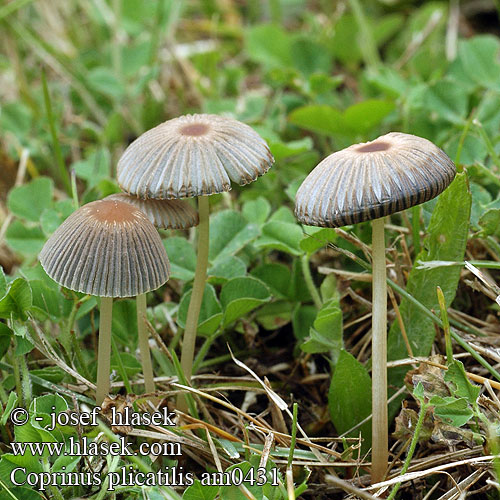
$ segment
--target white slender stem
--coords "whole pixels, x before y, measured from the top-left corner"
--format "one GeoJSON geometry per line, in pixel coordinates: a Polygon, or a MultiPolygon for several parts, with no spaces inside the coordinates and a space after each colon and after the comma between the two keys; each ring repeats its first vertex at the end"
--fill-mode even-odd
{"type": "Polygon", "coordinates": [[[385,249],[384,226],[384,218],[372,220],[372,302],[373,306],[372,313],[372,465],[371,476],[372,484],[381,481],[387,469],[388,463],[388,420],[387,397],[387,295],[385,249]]]}
{"type": "Polygon", "coordinates": [[[110,387],[110,365],[112,325],[112,314],[113,298],[109,297],[101,297],[100,306],[99,336],[98,347],[97,385],[96,392],[96,401],[97,405],[101,405],[105,397],[109,395],[110,387]]]}
{"type": "Polygon", "coordinates": [[[149,343],[149,338],[146,326],[146,294],[141,294],[136,297],[136,298],[138,333],[138,341],[143,371],[145,390],[146,393],[150,393],[155,391],[155,386],[149,343]]]}
{"type": "Polygon", "coordinates": [[[197,331],[198,322],[205,286],[208,263],[209,241],[209,205],[207,196],[198,196],[199,223],[198,230],[197,261],[195,272],[195,276],[187,315],[182,347],[181,360],[181,365],[184,375],[189,383],[191,377],[197,331]]]}

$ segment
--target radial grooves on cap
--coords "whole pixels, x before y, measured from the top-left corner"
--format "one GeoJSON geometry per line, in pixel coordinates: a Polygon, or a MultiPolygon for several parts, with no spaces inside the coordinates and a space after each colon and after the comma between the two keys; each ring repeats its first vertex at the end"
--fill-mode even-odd
{"type": "Polygon", "coordinates": [[[114,199],[131,204],[141,210],[156,228],[171,229],[186,229],[199,225],[199,219],[198,213],[188,202],[181,200],[161,200],[149,199],[145,200],[123,193],[119,193],[108,196],[106,199],[114,199]]]}
{"type": "Polygon", "coordinates": [[[325,227],[338,227],[383,217],[429,200],[441,193],[452,181],[456,172],[455,165],[444,152],[428,140],[408,134],[390,133],[376,140],[390,143],[391,147],[387,149],[370,148],[369,152],[360,151],[359,143],[337,152],[324,159],[308,176],[297,191],[295,213],[298,219],[304,224],[325,227]]]}
{"type": "Polygon", "coordinates": [[[88,215],[88,211],[84,210],[87,205],[74,212],[56,231],[49,239],[40,253],[40,261],[47,274],[55,281],[63,286],[72,290],[96,296],[115,297],[124,297],[133,296],[153,290],[165,283],[169,275],[169,262],[162,241],[156,229],[141,212],[135,211],[136,222],[126,221],[118,223],[104,222],[88,215]]]}
{"type": "Polygon", "coordinates": [[[125,192],[140,198],[169,199],[213,194],[231,190],[231,181],[241,185],[254,181],[271,167],[274,160],[266,143],[252,128],[236,120],[208,114],[187,115],[167,121],[143,134],[128,147],[118,162],[117,171],[118,184],[125,192]],[[182,132],[195,125],[204,125],[205,134],[191,135],[182,132]]]}

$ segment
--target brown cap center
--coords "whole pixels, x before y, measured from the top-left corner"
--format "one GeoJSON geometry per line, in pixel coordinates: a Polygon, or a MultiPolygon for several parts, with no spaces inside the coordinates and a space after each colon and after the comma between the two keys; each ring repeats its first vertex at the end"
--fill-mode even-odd
{"type": "Polygon", "coordinates": [[[209,132],[209,127],[207,124],[199,123],[194,123],[192,124],[186,125],[182,127],[181,126],[180,132],[182,135],[189,136],[199,136],[204,135],[209,132]]]}
{"type": "Polygon", "coordinates": [[[136,208],[130,204],[114,200],[101,200],[88,204],[87,208],[86,206],[88,215],[100,222],[107,223],[116,223],[121,224],[129,222],[136,222],[140,216],[141,212],[136,208]]]}
{"type": "Polygon", "coordinates": [[[383,141],[374,141],[357,148],[356,149],[357,152],[367,153],[372,152],[383,151],[388,150],[391,146],[392,145],[388,143],[383,141]]]}

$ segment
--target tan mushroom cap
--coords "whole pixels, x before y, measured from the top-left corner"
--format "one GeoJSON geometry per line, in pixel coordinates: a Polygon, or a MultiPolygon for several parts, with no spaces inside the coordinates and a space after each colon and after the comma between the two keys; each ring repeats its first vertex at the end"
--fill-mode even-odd
{"type": "Polygon", "coordinates": [[[455,165],[447,155],[430,141],[413,135],[393,132],[380,137],[371,142],[356,144],[330,155],[317,165],[304,181],[296,193],[295,215],[302,224],[324,227],[336,227],[379,218],[425,202],[437,196],[450,184],[456,173],[455,165]]]}
{"type": "Polygon", "coordinates": [[[165,229],[187,229],[198,225],[199,221],[199,217],[197,212],[188,202],[181,200],[163,200],[149,199],[145,200],[123,193],[117,193],[104,198],[108,200],[112,199],[131,204],[143,212],[155,227],[165,229]]]}
{"type": "Polygon", "coordinates": [[[265,173],[271,166],[274,160],[266,143],[251,127],[236,120],[210,114],[194,114],[171,119],[144,133],[129,146],[120,159],[117,166],[117,180],[122,190],[140,198],[167,199],[208,195],[231,190],[231,181],[241,185],[252,182],[265,173]]]}
{"type": "Polygon", "coordinates": [[[166,282],[169,276],[169,264],[167,255],[161,239],[156,229],[141,211],[129,204],[114,200],[101,200],[86,204],[69,216],[50,237],[44,246],[39,256],[41,265],[49,276],[59,284],[72,290],[96,296],[107,297],[124,297],[135,296],[156,289],[166,282]]]}

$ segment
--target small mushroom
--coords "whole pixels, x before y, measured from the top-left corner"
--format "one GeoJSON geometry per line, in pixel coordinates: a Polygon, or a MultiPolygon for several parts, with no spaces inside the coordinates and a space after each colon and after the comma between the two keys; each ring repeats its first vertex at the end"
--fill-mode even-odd
{"type": "MultiPolygon", "coordinates": [[[[100,200],[84,205],[67,218],[51,236],[44,246],[39,256],[40,262],[46,273],[59,284],[69,289],[101,298],[98,356],[96,402],[100,405],[109,392],[109,388],[112,308],[113,297],[129,297],[138,296],[145,307],[145,293],[159,287],[167,281],[169,274],[169,264],[165,249],[157,230],[141,211],[129,204],[114,200],[100,200]]],[[[146,338],[139,328],[139,343],[145,380],[152,379],[152,367],[146,338]]]]}
{"type": "Polygon", "coordinates": [[[198,225],[199,221],[198,213],[192,207],[188,202],[181,200],[169,200],[143,199],[123,193],[115,193],[104,198],[108,200],[112,199],[131,204],[143,212],[152,223],[156,227],[160,229],[187,229],[198,225]]]}
{"type": "Polygon", "coordinates": [[[127,148],[117,165],[117,180],[122,190],[138,198],[170,199],[198,196],[199,219],[196,269],[191,298],[188,310],[182,348],[181,365],[185,376],[189,382],[191,375],[198,321],[204,290],[208,263],[209,229],[209,207],[207,195],[231,190],[231,182],[243,185],[254,181],[271,167],[274,160],[265,141],[249,126],[233,119],[210,114],[195,114],[182,116],[165,122],[143,134],[127,148]]]}
{"type": "MultiPolygon", "coordinates": [[[[152,223],[156,227],[160,229],[188,229],[199,224],[198,214],[189,203],[183,200],[169,200],[143,199],[123,193],[117,193],[104,198],[107,200],[116,200],[130,204],[141,210],[152,223]]],[[[139,339],[144,339],[140,347],[142,359],[151,359],[151,355],[149,351],[149,346],[146,322],[146,303],[144,295],[138,295],[136,301],[138,324],[139,339]]],[[[154,379],[151,365],[151,374],[145,372],[145,389],[147,393],[151,393],[155,391],[154,379]]]]}
{"type": "Polygon", "coordinates": [[[382,479],[387,468],[388,449],[387,394],[387,302],[384,227],[383,217],[425,202],[440,194],[452,181],[456,173],[455,165],[444,152],[428,140],[412,135],[401,133],[389,133],[371,142],[356,144],[327,156],[308,176],[297,191],[295,214],[302,224],[324,227],[336,227],[372,220],[372,276],[373,298],[372,335],[372,481],[376,482],[382,479]]]}

